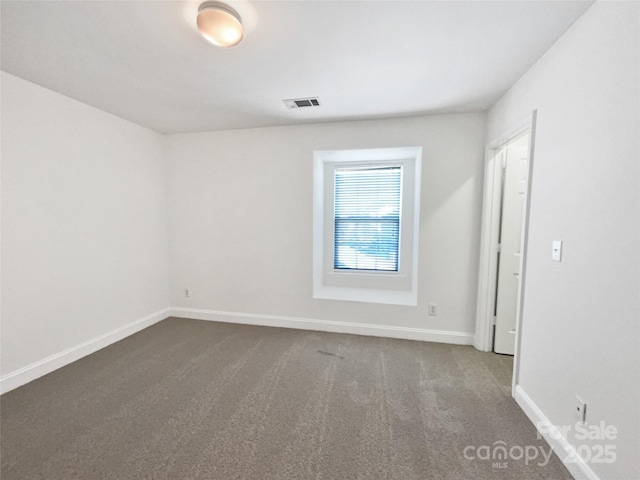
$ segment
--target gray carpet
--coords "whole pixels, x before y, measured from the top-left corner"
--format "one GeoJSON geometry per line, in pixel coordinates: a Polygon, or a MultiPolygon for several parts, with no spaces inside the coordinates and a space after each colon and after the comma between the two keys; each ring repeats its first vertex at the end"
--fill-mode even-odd
{"type": "Polygon", "coordinates": [[[522,459],[494,460],[466,459],[463,453],[469,445],[468,457],[501,440],[508,446],[548,448],[510,396],[511,358],[477,351],[471,347],[178,319],[169,319],[1,397],[1,479],[372,479],[570,479],[570,475],[554,455],[545,467],[522,459]]]}

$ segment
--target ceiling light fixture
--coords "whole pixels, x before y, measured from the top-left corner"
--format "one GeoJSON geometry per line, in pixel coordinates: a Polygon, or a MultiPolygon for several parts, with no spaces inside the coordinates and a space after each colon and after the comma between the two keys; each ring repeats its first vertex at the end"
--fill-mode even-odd
{"type": "Polygon", "coordinates": [[[243,28],[239,14],[233,9],[225,4],[213,1],[208,1],[201,4],[198,10],[197,21],[197,27],[201,34],[210,42],[218,46],[225,47],[230,47],[239,43],[243,37],[243,28]]]}

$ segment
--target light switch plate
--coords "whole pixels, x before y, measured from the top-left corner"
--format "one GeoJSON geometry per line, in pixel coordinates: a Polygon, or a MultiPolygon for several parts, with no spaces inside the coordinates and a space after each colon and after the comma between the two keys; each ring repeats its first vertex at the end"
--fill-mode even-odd
{"type": "Polygon", "coordinates": [[[561,262],[562,260],[562,254],[563,242],[558,240],[554,240],[552,243],[552,260],[554,261],[561,262]]]}
{"type": "Polygon", "coordinates": [[[577,421],[582,423],[586,422],[586,411],[587,407],[586,403],[583,399],[578,396],[576,396],[576,409],[574,413],[574,417],[577,421]]]}

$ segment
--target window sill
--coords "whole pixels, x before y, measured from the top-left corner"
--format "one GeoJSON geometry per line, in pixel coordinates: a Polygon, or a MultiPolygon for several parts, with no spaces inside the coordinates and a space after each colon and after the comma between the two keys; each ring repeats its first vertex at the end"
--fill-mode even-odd
{"type": "Polygon", "coordinates": [[[313,297],[317,299],[339,300],[387,304],[417,306],[417,292],[413,290],[394,290],[370,288],[358,288],[330,286],[320,286],[314,288],[313,297]]]}

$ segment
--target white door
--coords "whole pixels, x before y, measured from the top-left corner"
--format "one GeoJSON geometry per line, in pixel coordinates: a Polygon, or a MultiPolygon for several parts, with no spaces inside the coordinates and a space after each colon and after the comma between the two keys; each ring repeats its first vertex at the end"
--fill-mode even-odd
{"type": "Polygon", "coordinates": [[[505,169],[504,174],[502,211],[500,233],[500,246],[496,301],[496,318],[494,348],[495,353],[514,355],[515,345],[515,334],[518,298],[520,278],[522,235],[527,182],[528,162],[528,147],[529,135],[527,134],[514,140],[507,145],[503,156],[505,169]]]}

